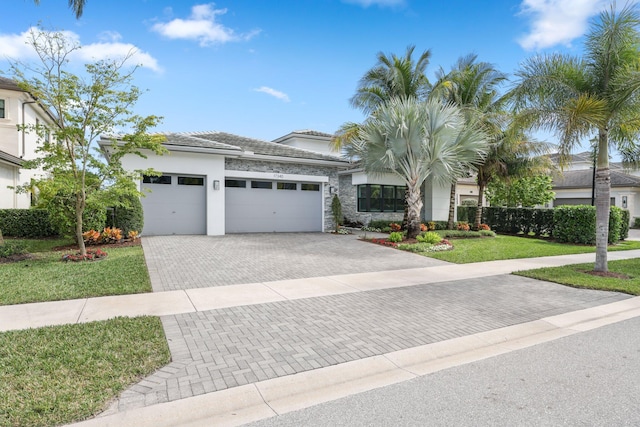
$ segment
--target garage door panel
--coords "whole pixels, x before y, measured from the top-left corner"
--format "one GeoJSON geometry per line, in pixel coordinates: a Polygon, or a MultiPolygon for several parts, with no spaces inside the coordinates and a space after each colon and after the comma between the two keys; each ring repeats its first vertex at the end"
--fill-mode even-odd
{"type": "MultiPolygon", "coordinates": [[[[148,235],[197,234],[206,234],[206,200],[205,185],[178,185],[179,178],[185,175],[171,175],[171,184],[142,183],[141,188],[145,193],[145,197],[141,200],[144,212],[144,223],[143,234],[148,235]],[[150,193],[145,190],[150,189],[150,193]]],[[[196,177],[201,179],[204,184],[204,177],[196,177]]]]}
{"type": "Polygon", "coordinates": [[[246,188],[227,187],[225,199],[226,227],[226,233],[257,232],[289,232],[322,231],[322,204],[321,191],[301,191],[301,183],[296,183],[296,190],[277,189],[277,182],[273,183],[272,189],[252,188],[248,179],[246,188]]]}

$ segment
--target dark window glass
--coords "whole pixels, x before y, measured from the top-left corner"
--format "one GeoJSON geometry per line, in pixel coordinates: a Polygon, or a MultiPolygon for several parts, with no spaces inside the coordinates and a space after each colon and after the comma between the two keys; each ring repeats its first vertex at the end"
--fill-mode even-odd
{"type": "Polygon", "coordinates": [[[306,183],[302,183],[301,186],[301,190],[306,191],[320,191],[320,184],[314,184],[306,183]]]}
{"type": "Polygon", "coordinates": [[[404,209],[404,200],[406,187],[368,184],[364,185],[359,185],[357,190],[358,198],[358,212],[402,212],[404,209]]]}
{"type": "Polygon", "coordinates": [[[405,197],[406,191],[406,187],[395,187],[395,197],[396,201],[395,206],[395,212],[404,211],[405,197]]]}
{"type": "Polygon", "coordinates": [[[171,184],[171,176],[164,176],[166,175],[158,176],[148,176],[144,175],[143,178],[143,183],[154,184],[171,184]]]}
{"type": "Polygon", "coordinates": [[[386,212],[395,212],[395,187],[391,186],[383,186],[382,190],[383,200],[383,210],[386,212]]]}
{"type": "Polygon", "coordinates": [[[5,112],[5,101],[4,99],[0,99],[0,118],[4,118],[6,117],[5,112]]]}
{"type": "Polygon", "coordinates": [[[272,189],[272,184],[274,184],[270,181],[251,181],[251,188],[264,189],[272,189]]]}
{"type": "Polygon", "coordinates": [[[296,183],[284,182],[277,182],[277,189],[280,190],[297,190],[297,185],[296,183]]]}
{"type": "Polygon", "coordinates": [[[185,185],[200,186],[204,186],[204,178],[202,177],[183,177],[179,176],[178,179],[178,185],[185,185]]]}
{"type": "Polygon", "coordinates": [[[226,179],[225,182],[225,187],[244,188],[246,188],[246,180],[226,179]]]}

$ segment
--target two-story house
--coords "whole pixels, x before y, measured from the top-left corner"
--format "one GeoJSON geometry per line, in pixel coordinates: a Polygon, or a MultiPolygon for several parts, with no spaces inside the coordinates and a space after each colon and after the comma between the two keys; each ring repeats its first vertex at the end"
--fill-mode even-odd
{"type": "Polygon", "coordinates": [[[35,132],[25,132],[18,129],[18,125],[39,125],[51,127],[55,122],[53,118],[30,94],[19,88],[13,80],[0,77],[0,209],[15,208],[28,208],[31,204],[31,195],[26,193],[18,193],[13,189],[18,186],[30,183],[31,179],[42,175],[42,170],[22,168],[24,160],[30,160],[35,158],[38,138],[35,132]]]}

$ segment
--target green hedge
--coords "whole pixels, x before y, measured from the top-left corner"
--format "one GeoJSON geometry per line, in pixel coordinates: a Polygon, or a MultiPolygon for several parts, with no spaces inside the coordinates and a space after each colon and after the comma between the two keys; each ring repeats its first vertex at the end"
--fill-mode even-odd
{"type": "MultiPolygon", "coordinates": [[[[561,242],[565,242],[592,245],[596,244],[596,207],[587,205],[579,205],[577,206],[562,206],[554,208],[554,217],[555,225],[553,233],[554,238],[561,242]]],[[[618,207],[612,206],[610,210],[609,223],[608,243],[612,244],[628,237],[628,228],[629,212],[618,207]]]]}
{"type": "MultiPolygon", "coordinates": [[[[462,222],[466,222],[470,224],[474,224],[477,210],[477,206],[462,206],[458,205],[457,208],[457,221],[462,222]]],[[[483,216],[487,213],[483,211],[483,216]]]]}
{"type": "Polygon", "coordinates": [[[620,240],[624,240],[628,238],[629,234],[629,227],[631,216],[630,218],[630,213],[629,211],[625,209],[621,209],[622,219],[620,235],[620,240]]]}
{"type": "Polygon", "coordinates": [[[0,229],[5,236],[21,237],[25,238],[44,237],[54,236],[57,234],[50,223],[48,211],[41,209],[2,209],[0,212],[0,229]]]}
{"type": "Polygon", "coordinates": [[[114,208],[112,225],[122,230],[122,231],[125,236],[131,231],[136,231],[141,234],[142,232],[144,221],[143,210],[140,198],[134,195],[122,196],[122,206],[118,206],[114,208]]]}
{"type": "Polygon", "coordinates": [[[551,234],[554,226],[553,213],[553,209],[533,208],[493,207],[485,207],[483,210],[483,222],[487,224],[493,231],[502,233],[513,234],[523,233],[526,234],[532,233],[538,236],[551,234]]]}

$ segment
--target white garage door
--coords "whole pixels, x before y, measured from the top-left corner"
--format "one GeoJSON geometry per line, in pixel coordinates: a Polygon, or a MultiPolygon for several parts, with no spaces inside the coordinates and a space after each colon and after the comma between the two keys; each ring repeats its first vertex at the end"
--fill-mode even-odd
{"type": "Polygon", "coordinates": [[[226,233],[261,232],[297,232],[322,231],[322,183],[291,182],[233,178],[225,179],[225,197],[226,233]]]}
{"type": "Polygon", "coordinates": [[[143,235],[173,235],[206,234],[206,209],[205,178],[201,176],[177,175],[169,174],[158,177],[144,176],[141,188],[146,196],[141,199],[144,212],[144,220],[143,235]],[[146,192],[147,188],[152,192],[146,192]]]}

